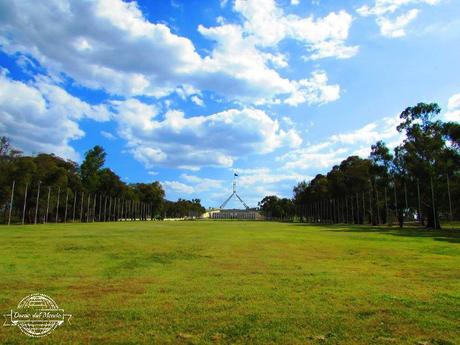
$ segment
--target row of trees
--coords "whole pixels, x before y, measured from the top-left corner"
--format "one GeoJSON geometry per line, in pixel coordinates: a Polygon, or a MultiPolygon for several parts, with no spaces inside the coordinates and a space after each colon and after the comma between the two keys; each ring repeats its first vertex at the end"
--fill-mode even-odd
{"type": "Polygon", "coordinates": [[[367,222],[374,225],[390,223],[396,220],[402,227],[404,220],[416,220],[428,227],[441,228],[441,219],[458,219],[460,215],[460,203],[454,202],[460,198],[460,124],[452,122],[442,122],[436,118],[442,109],[436,104],[420,103],[413,107],[409,107],[400,114],[401,123],[397,127],[397,131],[405,135],[404,140],[392,152],[382,140],[371,146],[370,156],[365,159],[355,156],[351,156],[332,168],[327,174],[319,174],[309,182],[302,182],[294,187],[292,204],[286,200],[271,196],[263,199],[259,205],[266,215],[275,215],[279,218],[295,215],[303,219],[307,218],[311,221],[346,222],[357,224],[367,222]]]}
{"type": "Polygon", "coordinates": [[[295,209],[295,205],[292,199],[284,198],[280,198],[276,196],[265,196],[258,204],[259,208],[266,218],[270,220],[290,220],[296,215],[295,209]]]}
{"type": "Polygon", "coordinates": [[[112,220],[122,216],[148,218],[157,218],[196,215],[205,211],[198,198],[190,201],[180,199],[176,202],[165,200],[165,194],[160,182],[127,184],[121,180],[119,176],[110,169],[104,166],[106,153],[102,147],[96,146],[87,152],[81,166],[71,160],[66,160],[52,154],[39,154],[35,156],[23,156],[21,152],[13,148],[7,137],[1,137],[0,142],[0,204],[4,221],[10,209],[12,187],[14,183],[13,214],[14,219],[22,218],[29,223],[36,222],[37,210],[47,210],[41,213],[47,218],[59,220],[68,212],[70,218],[74,219],[73,208],[76,208],[77,219],[103,219],[111,216],[106,212],[111,212],[112,220]],[[72,209],[67,211],[67,204],[72,209]],[[40,189],[42,194],[40,198],[40,189]]]}

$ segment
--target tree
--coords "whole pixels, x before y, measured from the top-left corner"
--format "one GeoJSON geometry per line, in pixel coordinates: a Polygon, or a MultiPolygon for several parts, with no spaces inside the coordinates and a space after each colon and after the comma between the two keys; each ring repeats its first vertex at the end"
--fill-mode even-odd
{"type": "Polygon", "coordinates": [[[294,187],[293,191],[294,197],[294,204],[300,207],[308,202],[307,197],[308,183],[305,181],[301,181],[303,182],[300,182],[294,187]]]}
{"type": "Polygon", "coordinates": [[[16,178],[15,173],[15,164],[21,153],[20,151],[13,148],[10,142],[10,139],[4,136],[0,138],[0,206],[2,206],[6,203],[9,198],[11,184],[16,178]]]}
{"type": "Polygon", "coordinates": [[[84,160],[80,167],[80,171],[82,183],[88,192],[92,193],[96,192],[99,186],[99,179],[100,175],[99,173],[103,166],[105,161],[106,154],[103,147],[96,145],[90,150],[86,152],[84,160]]]}
{"type": "Polygon", "coordinates": [[[274,219],[282,219],[280,220],[292,219],[295,212],[294,208],[294,204],[292,200],[285,198],[279,198],[273,195],[271,196],[266,196],[259,202],[259,206],[262,212],[267,218],[274,219]]]}
{"type": "Polygon", "coordinates": [[[188,200],[179,198],[176,202],[165,200],[163,206],[164,216],[168,218],[197,217],[201,215],[205,212],[205,208],[201,204],[200,199],[196,199],[188,200]]]}
{"type": "Polygon", "coordinates": [[[393,164],[394,158],[389,149],[383,141],[378,141],[377,143],[371,146],[371,152],[369,158],[371,163],[370,170],[370,178],[374,197],[372,200],[374,201],[373,205],[374,214],[377,214],[377,217],[373,217],[373,223],[375,224],[381,219],[382,223],[389,223],[387,208],[388,204],[388,187],[390,184],[391,178],[390,173],[393,169],[393,164]],[[378,192],[383,193],[384,198],[378,198],[378,192]],[[386,212],[380,212],[383,208],[386,212]]]}
{"type": "Polygon", "coordinates": [[[458,124],[442,122],[434,119],[441,111],[440,107],[435,103],[428,104],[420,103],[415,106],[406,108],[399,117],[403,120],[397,128],[398,132],[405,132],[406,138],[403,142],[395,151],[395,173],[401,176],[416,176],[420,185],[428,186],[421,191],[421,199],[422,213],[427,219],[427,226],[440,229],[438,200],[436,192],[443,184],[443,176],[454,173],[459,170],[460,155],[458,149],[458,124]]]}
{"type": "Polygon", "coordinates": [[[22,153],[22,151],[16,149],[11,145],[10,140],[8,137],[2,136],[0,139],[0,160],[11,159],[17,157],[19,157],[22,153]]]}
{"type": "MultiPolygon", "coordinates": [[[[342,161],[340,165],[335,165],[327,175],[319,174],[312,180],[309,183],[303,182],[294,187],[294,199],[297,210],[302,210],[302,212],[306,212],[305,206],[317,205],[316,213],[320,213],[319,218],[327,217],[331,221],[338,221],[337,211],[339,203],[343,209],[343,203],[353,202],[353,206],[357,201],[356,197],[359,193],[369,190],[369,181],[370,177],[369,173],[371,164],[370,160],[361,158],[357,156],[351,156],[342,161]]],[[[360,223],[363,219],[363,215],[356,212],[353,215],[355,222],[360,223]]]]}
{"type": "Polygon", "coordinates": [[[148,184],[142,183],[136,184],[131,186],[134,188],[135,192],[138,196],[139,201],[149,204],[152,207],[151,212],[152,212],[151,216],[156,217],[161,217],[161,212],[163,208],[163,202],[165,193],[161,184],[157,181],[154,182],[148,184]]]}
{"type": "Polygon", "coordinates": [[[118,175],[114,173],[111,169],[105,168],[98,171],[96,180],[98,184],[96,190],[98,193],[108,197],[118,197],[118,198],[122,196],[126,188],[126,184],[122,181],[118,175]]]}
{"type": "Polygon", "coordinates": [[[371,175],[376,176],[382,179],[388,179],[388,173],[390,170],[393,159],[393,155],[391,153],[389,149],[383,141],[378,141],[377,143],[371,146],[370,160],[372,164],[371,165],[371,175]]]}

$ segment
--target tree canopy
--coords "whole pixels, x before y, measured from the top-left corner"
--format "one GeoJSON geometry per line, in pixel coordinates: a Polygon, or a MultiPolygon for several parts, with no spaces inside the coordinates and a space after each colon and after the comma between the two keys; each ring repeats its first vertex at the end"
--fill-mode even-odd
{"type": "MultiPolygon", "coordinates": [[[[440,228],[440,209],[448,209],[449,198],[446,194],[450,190],[453,195],[460,195],[460,124],[452,122],[442,122],[436,118],[442,109],[435,103],[420,103],[414,106],[406,108],[400,115],[401,122],[396,129],[405,136],[401,144],[394,148],[393,153],[382,140],[371,146],[371,152],[368,158],[351,156],[332,168],[327,174],[318,174],[311,182],[302,181],[293,188],[293,200],[296,207],[326,200],[338,200],[350,198],[356,202],[368,192],[371,203],[367,209],[367,215],[363,215],[355,222],[362,222],[364,216],[369,216],[373,224],[387,222],[387,215],[380,211],[386,201],[385,207],[392,209],[401,225],[404,217],[410,212],[407,205],[416,205],[418,216],[430,227],[440,228]],[[393,201],[388,203],[390,190],[394,193],[393,201]]],[[[460,210],[457,206],[453,213],[458,214],[460,210]]]]}
{"type": "MultiPolygon", "coordinates": [[[[35,156],[23,156],[19,150],[14,149],[8,138],[4,137],[0,139],[0,203],[5,210],[9,200],[13,181],[15,182],[15,193],[24,197],[27,188],[27,195],[36,195],[39,183],[43,188],[52,188],[71,193],[66,196],[73,200],[76,194],[96,197],[116,198],[151,205],[150,211],[154,217],[160,218],[177,214],[181,216],[200,215],[205,211],[198,198],[190,201],[181,199],[175,202],[165,200],[165,192],[160,182],[126,184],[114,171],[105,166],[106,153],[103,147],[96,145],[86,153],[81,165],[75,162],[61,158],[52,154],[39,154],[35,156]]],[[[30,198],[26,205],[26,214],[32,214],[36,202],[34,198],[30,198]]],[[[51,204],[56,204],[56,192],[50,193],[51,204]]],[[[20,209],[23,199],[16,198],[16,209],[20,209]]]]}

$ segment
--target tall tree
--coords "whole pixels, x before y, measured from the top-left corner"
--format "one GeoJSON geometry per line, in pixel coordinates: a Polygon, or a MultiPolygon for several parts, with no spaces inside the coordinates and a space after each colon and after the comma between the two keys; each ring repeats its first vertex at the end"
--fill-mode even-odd
{"type": "Polygon", "coordinates": [[[273,195],[271,196],[266,196],[259,202],[259,206],[262,212],[267,218],[272,219],[282,219],[280,220],[292,219],[295,212],[294,204],[292,200],[285,198],[279,198],[273,195]]]}
{"type": "Polygon", "coordinates": [[[19,176],[15,175],[16,169],[16,164],[22,152],[14,148],[11,144],[9,138],[4,136],[0,138],[0,208],[9,200],[10,196],[10,190],[13,180],[17,180],[17,183],[19,183],[19,176]]]}
{"type": "Polygon", "coordinates": [[[161,216],[161,212],[163,207],[163,201],[165,194],[163,188],[159,182],[157,181],[148,184],[144,183],[140,183],[131,186],[135,189],[135,191],[138,196],[138,200],[151,206],[150,212],[151,210],[153,217],[157,217],[161,216]]]}
{"type": "Polygon", "coordinates": [[[87,190],[88,192],[93,193],[97,191],[100,179],[98,178],[100,177],[99,173],[103,166],[105,161],[106,154],[103,147],[96,145],[90,150],[86,152],[84,161],[82,163],[80,168],[80,172],[83,185],[87,190]]]}
{"type": "Polygon", "coordinates": [[[400,146],[396,148],[395,167],[398,172],[407,176],[416,176],[420,184],[426,186],[421,193],[421,199],[422,211],[427,219],[427,227],[440,228],[439,213],[439,205],[441,201],[436,192],[444,183],[446,175],[455,173],[459,168],[460,157],[457,143],[458,124],[442,122],[434,118],[442,111],[436,103],[420,103],[415,106],[406,108],[400,115],[402,122],[396,129],[400,132],[405,132],[406,138],[400,146]]]}
{"type": "Polygon", "coordinates": [[[125,183],[121,180],[119,176],[112,171],[112,170],[108,168],[104,168],[99,170],[97,174],[97,192],[109,197],[121,197],[124,193],[126,187],[125,183]]]}
{"type": "MultiPolygon", "coordinates": [[[[377,143],[371,146],[371,152],[369,158],[371,163],[370,170],[370,176],[372,183],[372,187],[375,197],[379,192],[384,195],[380,199],[376,197],[374,199],[374,208],[376,209],[378,217],[384,224],[389,222],[388,216],[388,205],[392,206],[394,203],[388,203],[388,194],[391,177],[389,172],[393,170],[393,164],[394,158],[390,150],[383,141],[378,141],[377,143]],[[379,210],[385,211],[380,213],[379,210]]],[[[375,216],[374,221],[375,223],[375,216]]]]}

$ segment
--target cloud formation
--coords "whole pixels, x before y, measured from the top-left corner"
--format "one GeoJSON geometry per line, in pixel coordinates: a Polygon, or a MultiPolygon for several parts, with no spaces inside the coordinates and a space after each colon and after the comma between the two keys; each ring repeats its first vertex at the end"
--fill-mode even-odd
{"type": "Polygon", "coordinates": [[[444,115],[444,120],[449,121],[456,122],[460,122],[460,93],[457,93],[449,98],[448,103],[448,107],[447,111],[444,115]]]}
{"type": "MultiPolygon", "coordinates": [[[[271,53],[259,50],[258,45],[276,44],[283,38],[293,38],[307,45],[314,59],[331,56],[341,58],[353,56],[357,49],[345,46],[352,17],[345,12],[333,13],[323,18],[300,18],[283,14],[273,1],[236,1],[234,6],[245,18],[244,25],[223,25],[211,28],[199,27],[199,32],[206,38],[216,43],[209,56],[201,56],[190,39],[173,33],[166,24],[150,22],[146,19],[136,3],[119,0],[78,1],[74,0],[53,0],[32,4],[22,1],[2,2],[0,14],[0,42],[2,49],[10,54],[20,54],[34,58],[58,81],[63,75],[70,77],[79,84],[91,89],[101,89],[111,94],[128,98],[137,95],[163,97],[189,89],[197,93],[201,91],[211,91],[232,100],[250,103],[267,103],[279,98],[288,98],[297,91],[300,81],[292,81],[281,76],[275,68],[288,65],[283,54],[271,53]],[[280,26],[280,38],[272,30],[268,33],[263,33],[267,25],[280,26]],[[262,18],[254,9],[260,5],[265,14],[262,18]]],[[[320,102],[328,101],[328,97],[322,97],[320,102]]],[[[196,95],[193,100],[197,105],[199,101],[196,95]]]]}
{"type": "Polygon", "coordinates": [[[442,0],[375,0],[373,6],[365,5],[357,9],[357,11],[360,15],[365,17],[372,16],[376,17],[376,22],[380,29],[381,34],[386,37],[393,38],[402,37],[406,35],[406,28],[412,21],[416,19],[420,11],[419,7],[422,5],[436,5],[442,0]]]}
{"type": "Polygon", "coordinates": [[[107,121],[111,116],[109,110],[103,105],[91,105],[71,95],[61,88],[51,83],[47,78],[39,77],[28,83],[13,80],[9,78],[5,69],[0,75],[0,132],[6,134],[12,141],[13,145],[28,153],[53,153],[69,159],[78,160],[79,156],[71,145],[71,141],[83,137],[84,133],[78,125],[78,121],[84,118],[88,118],[98,121],[107,121]]]}
{"type": "Polygon", "coordinates": [[[231,167],[235,159],[245,155],[255,153],[262,154],[271,152],[281,147],[298,147],[302,141],[298,133],[292,129],[282,129],[278,121],[273,119],[264,111],[252,108],[232,109],[209,115],[186,117],[183,112],[176,110],[168,110],[161,119],[157,108],[134,99],[124,101],[113,101],[112,106],[119,129],[119,135],[126,140],[134,157],[143,163],[148,168],[158,165],[162,165],[194,170],[207,166],[231,167]]]}
{"type": "MultiPolygon", "coordinates": [[[[283,9],[278,6],[275,0],[235,0],[234,5],[234,10],[242,15],[244,19],[243,27],[246,34],[252,36],[257,45],[265,47],[272,47],[277,45],[281,41],[285,39],[291,39],[299,42],[305,45],[313,60],[329,57],[333,57],[341,59],[349,58],[355,55],[358,50],[358,46],[347,46],[346,42],[352,22],[352,16],[345,11],[333,12],[324,17],[315,18],[312,16],[302,17],[292,14],[289,15],[285,14],[283,9]]],[[[298,1],[292,4],[298,4],[298,1]]]]}
{"type": "Polygon", "coordinates": [[[18,52],[31,55],[58,77],[60,73],[65,73],[82,85],[90,88],[103,89],[110,93],[126,95],[142,94],[158,96],[165,95],[173,91],[176,86],[175,79],[184,76],[199,65],[201,60],[190,40],[173,34],[165,24],[154,24],[147,21],[135,2],[124,2],[119,0],[91,1],[51,0],[44,2],[31,4],[23,1],[11,1],[3,3],[0,18],[0,29],[3,49],[11,53],[18,52]]]}
{"type": "Polygon", "coordinates": [[[302,146],[278,157],[277,160],[283,164],[284,168],[293,171],[303,171],[314,168],[319,169],[329,168],[345,159],[348,155],[358,155],[362,157],[367,157],[371,149],[371,145],[380,140],[384,140],[391,149],[402,142],[403,135],[397,132],[396,127],[400,122],[399,116],[393,117],[386,117],[380,120],[369,123],[358,129],[342,133],[334,134],[322,142],[302,146]]]}

